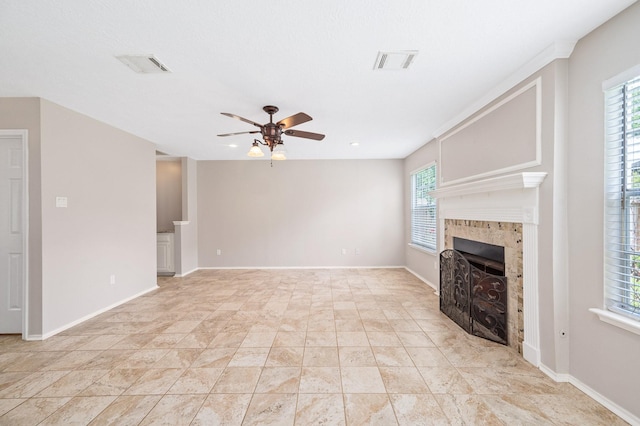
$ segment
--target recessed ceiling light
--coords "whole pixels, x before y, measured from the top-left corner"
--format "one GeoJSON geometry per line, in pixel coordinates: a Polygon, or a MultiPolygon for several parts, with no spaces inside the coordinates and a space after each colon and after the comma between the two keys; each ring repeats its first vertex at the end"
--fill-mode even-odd
{"type": "Polygon", "coordinates": [[[232,148],[235,148],[239,145],[235,144],[229,144],[228,146],[232,148]]]}
{"type": "Polygon", "coordinates": [[[359,146],[359,142],[351,142],[350,145],[353,146],[359,146]]]}

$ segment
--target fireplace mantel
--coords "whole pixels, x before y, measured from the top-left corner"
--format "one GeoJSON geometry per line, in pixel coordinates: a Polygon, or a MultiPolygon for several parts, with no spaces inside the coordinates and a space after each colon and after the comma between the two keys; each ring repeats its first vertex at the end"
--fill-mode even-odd
{"type": "Polygon", "coordinates": [[[447,185],[430,192],[431,196],[438,199],[460,196],[485,193],[508,190],[527,189],[538,188],[548,174],[545,172],[522,172],[519,173],[495,177],[493,178],[458,184],[447,185]]]}

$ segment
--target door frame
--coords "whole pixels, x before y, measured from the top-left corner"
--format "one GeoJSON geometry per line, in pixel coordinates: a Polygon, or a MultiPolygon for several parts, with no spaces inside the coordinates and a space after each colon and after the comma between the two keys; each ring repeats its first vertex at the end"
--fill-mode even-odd
{"type": "Polygon", "coordinates": [[[22,158],[23,168],[22,166],[23,198],[22,220],[23,228],[23,254],[24,258],[23,267],[23,285],[22,294],[23,298],[22,305],[22,328],[21,332],[23,340],[29,340],[28,330],[29,330],[28,324],[29,278],[29,193],[29,185],[28,178],[29,174],[28,167],[29,164],[28,159],[29,155],[28,148],[28,129],[0,129],[0,139],[17,138],[21,139],[22,149],[22,158]]]}

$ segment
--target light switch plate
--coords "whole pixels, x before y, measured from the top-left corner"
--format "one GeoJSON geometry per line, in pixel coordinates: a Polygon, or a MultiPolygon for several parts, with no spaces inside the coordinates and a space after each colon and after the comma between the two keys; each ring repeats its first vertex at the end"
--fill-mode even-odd
{"type": "Polygon", "coordinates": [[[61,208],[67,208],[67,197],[56,197],[56,207],[61,208]]]}

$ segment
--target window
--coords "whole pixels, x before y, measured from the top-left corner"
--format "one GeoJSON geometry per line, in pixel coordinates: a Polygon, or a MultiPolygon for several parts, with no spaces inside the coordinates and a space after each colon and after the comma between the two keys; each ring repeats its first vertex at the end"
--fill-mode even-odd
{"type": "Polygon", "coordinates": [[[605,162],[606,183],[605,204],[605,305],[611,311],[627,315],[640,320],[640,76],[606,91],[605,98],[606,117],[605,122],[606,149],[605,162]]]}
{"type": "Polygon", "coordinates": [[[436,200],[427,193],[436,189],[436,164],[434,163],[411,174],[411,244],[432,251],[436,251],[436,231],[437,227],[436,216],[436,200]]]}

